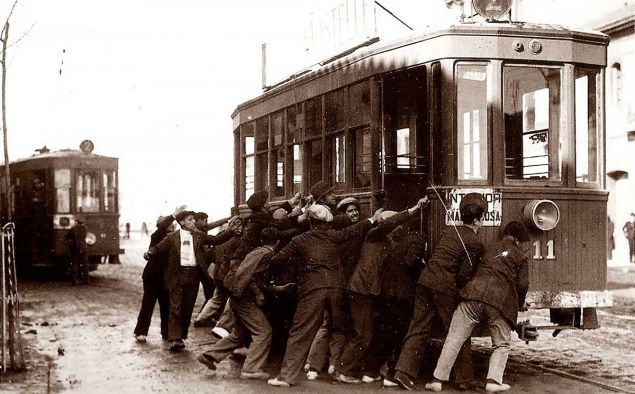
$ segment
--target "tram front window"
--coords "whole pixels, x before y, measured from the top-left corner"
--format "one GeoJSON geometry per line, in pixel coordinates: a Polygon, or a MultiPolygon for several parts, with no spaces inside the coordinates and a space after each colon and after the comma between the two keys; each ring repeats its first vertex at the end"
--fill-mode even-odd
{"type": "Polygon", "coordinates": [[[512,66],[504,66],[503,75],[504,90],[503,99],[503,107],[505,119],[505,170],[506,178],[512,180],[544,180],[557,181],[561,180],[560,133],[559,127],[561,107],[560,100],[561,80],[559,67],[546,67],[512,66]]]}
{"type": "Polygon", "coordinates": [[[575,120],[576,158],[576,180],[579,182],[598,182],[598,153],[599,129],[597,124],[596,109],[598,101],[599,72],[594,70],[576,70],[575,77],[575,107],[576,111],[575,120]]]}
{"type": "Polygon", "coordinates": [[[56,213],[70,213],[70,201],[71,197],[70,193],[71,183],[71,173],[70,169],[56,169],[54,172],[54,184],[56,192],[56,213]]]}
{"type": "Polygon", "coordinates": [[[116,195],[117,197],[116,188],[117,185],[116,180],[116,176],[117,174],[115,170],[104,170],[103,177],[103,190],[104,212],[116,212],[116,195]]]}
{"type": "Polygon", "coordinates": [[[488,158],[487,153],[488,144],[487,139],[488,132],[487,121],[487,70],[486,65],[458,65],[457,70],[457,140],[458,178],[462,180],[482,180],[487,179],[488,158]]]}
{"type": "Polygon", "coordinates": [[[98,172],[94,170],[80,170],[78,174],[76,183],[77,209],[78,212],[99,212],[100,201],[98,179],[98,172]]]}

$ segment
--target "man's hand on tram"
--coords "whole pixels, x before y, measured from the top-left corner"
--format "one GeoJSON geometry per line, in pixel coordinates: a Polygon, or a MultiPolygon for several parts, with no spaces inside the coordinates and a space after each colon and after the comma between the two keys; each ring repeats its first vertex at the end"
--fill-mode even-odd
{"type": "Polygon", "coordinates": [[[187,206],[185,205],[181,205],[176,208],[172,216],[175,218],[180,213],[186,210],[187,208],[187,206]]]}

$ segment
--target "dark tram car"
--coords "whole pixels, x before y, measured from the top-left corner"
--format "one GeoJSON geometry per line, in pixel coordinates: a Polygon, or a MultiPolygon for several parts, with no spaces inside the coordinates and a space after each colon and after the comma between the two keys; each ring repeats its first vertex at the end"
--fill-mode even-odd
{"type": "Polygon", "coordinates": [[[601,33],[571,30],[561,26],[486,20],[464,23],[433,31],[415,33],[395,41],[372,44],[323,62],[320,67],[296,74],[265,91],[262,95],[239,105],[233,114],[235,161],[235,203],[242,206],[253,191],[268,190],[275,204],[323,179],[334,186],[339,197],[356,196],[367,215],[379,207],[400,210],[413,204],[426,193],[433,200],[429,216],[421,218],[420,228],[427,229],[427,251],[433,250],[442,233],[459,222],[458,207],[463,195],[475,192],[483,194],[488,202],[484,228],[479,233],[486,245],[497,239],[506,223],[521,219],[534,230],[530,263],[530,291],[528,297],[533,308],[550,310],[551,320],[557,328],[598,328],[595,308],[610,306],[613,300],[606,288],[606,211],[608,194],[604,189],[604,75],[608,37],[601,33]]]}
{"type": "MultiPolygon", "coordinates": [[[[12,219],[15,224],[16,256],[18,271],[23,272],[48,266],[64,273],[79,256],[87,265],[88,270],[95,270],[100,262],[118,263],[120,252],[118,222],[119,218],[117,184],[118,158],[92,154],[93,143],[86,141],[81,145],[82,150],[66,149],[52,152],[41,148],[40,153],[26,159],[21,159],[10,163],[12,219]]],[[[3,221],[7,220],[5,177],[4,167],[0,173],[2,177],[2,208],[3,221]]]]}

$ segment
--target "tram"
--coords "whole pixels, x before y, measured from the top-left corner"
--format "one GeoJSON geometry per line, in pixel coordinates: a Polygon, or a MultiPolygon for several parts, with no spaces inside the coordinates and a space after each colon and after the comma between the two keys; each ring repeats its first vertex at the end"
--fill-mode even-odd
{"type": "MultiPolygon", "coordinates": [[[[19,273],[51,266],[65,273],[70,267],[73,260],[79,257],[85,258],[87,270],[95,270],[100,262],[107,260],[116,264],[122,251],[119,243],[118,182],[118,159],[91,153],[95,145],[86,139],[80,146],[80,150],[66,149],[58,151],[50,151],[44,148],[31,157],[11,162],[9,168],[11,181],[10,194],[12,210],[11,214],[15,227],[15,242],[17,269],[19,273]],[[81,239],[76,239],[79,232],[81,239]]],[[[3,221],[7,219],[5,172],[3,167],[0,173],[0,186],[3,221]]]]}
{"type": "Polygon", "coordinates": [[[240,206],[255,191],[267,189],[275,204],[323,179],[336,187],[336,195],[358,197],[367,215],[380,207],[397,210],[411,206],[426,194],[432,199],[430,214],[422,217],[421,227],[427,230],[427,250],[431,252],[444,229],[459,223],[458,207],[463,195],[473,192],[482,193],[488,202],[484,225],[479,234],[486,244],[498,239],[506,223],[521,219],[533,230],[528,301],[533,309],[549,309],[554,328],[598,328],[596,308],[611,306],[612,298],[606,287],[606,218],[608,193],[605,187],[604,78],[609,38],[598,32],[572,30],[561,26],[505,21],[486,15],[481,19],[457,24],[440,30],[416,33],[391,42],[375,42],[324,62],[320,66],[291,76],[254,99],[240,104],[232,114],[235,158],[235,205],[240,206]]]}

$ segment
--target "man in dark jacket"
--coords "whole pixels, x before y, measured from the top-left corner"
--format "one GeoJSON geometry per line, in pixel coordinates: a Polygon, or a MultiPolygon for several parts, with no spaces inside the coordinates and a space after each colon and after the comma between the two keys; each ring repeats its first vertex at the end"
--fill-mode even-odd
{"type": "MultiPolygon", "coordinates": [[[[338,379],[344,383],[360,383],[359,376],[359,368],[364,366],[362,361],[368,358],[367,352],[372,341],[375,328],[375,316],[378,311],[379,301],[385,270],[385,264],[391,249],[391,242],[388,236],[396,227],[406,222],[428,202],[427,197],[419,200],[416,205],[402,212],[386,211],[381,214],[382,222],[367,233],[361,248],[359,260],[348,285],[350,306],[352,312],[352,323],[355,334],[347,343],[341,355],[338,379]]],[[[375,376],[367,376],[368,379],[375,376]]]]}
{"type": "Polygon", "coordinates": [[[313,339],[323,321],[325,310],[327,310],[333,322],[333,340],[344,341],[345,320],[342,308],[343,289],[345,286],[343,274],[337,253],[337,245],[353,237],[360,236],[368,231],[379,217],[381,210],[377,211],[371,219],[362,221],[357,224],[339,231],[329,228],[329,222],[333,220],[331,212],[322,205],[313,205],[307,209],[311,226],[310,230],[293,238],[289,244],[273,257],[272,263],[283,263],[298,255],[302,256],[303,265],[298,280],[298,304],[294,317],[279,377],[267,381],[270,385],[287,387],[296,384],[300,376],[313,339]]]}
{"type": "Polygon", "coordinates": [[[157,245],[148,251],[148,255],[165,255],[167,264],[164,275],[165,286],[169,293],[170,301],[170,309],[168,323],[168,338],[170,342],[170,350],[176,352],[184,348],[183,339],[187,338],[189,326],[199,287],[200,280],[204,265],[204,244],[217,245],[228,241],[232,235],[230,231],[225,231],[215,236],[208,235],[196,230],[193,211],[184,211],[175,217],[182,229],[172,233],[157,245]]]}
{"type": "MultiPolygon", "coordinates": [[[[431,259],[419,277],[415,293],[415,304],[413,316],[396,366],[394,378],[405,389],[414,390],[414,381],[417,377],[426,343],[431,336],[433,323],[439,319],[445,334],[449,328],[453,313],[459,302],[459,290],[469,279],[470,270],[464,267],[474,268],[482,255],[483,244],[477,235],[478,230],[482,227],[485,204],[481,197],[478,203],[465,204],[460,211],[463,226],[447,228],[434,250],[431,259]],[[463,273],[468,273],[467,280],[461,277],[463,273]]],[[[456,384],[467,386],[473,385],[474,379],[470,353],[470,344],[467,340],[460,353],[455,372],[456,384]]]]}
{"type": "Polygon", "coordinates": [[[528,287],[527,244],[530,240],[529,232],[520,222],[512,221],[505,226],[501,240],[488,248],[472,279],[460,292],[462,301],[452,317],[450,328],[434,373],[434,381],[426,385],[427,390],[440,391],[449,378],[450,371],[461,346],[470,335],[475,326],[481,322],[487,322],[494,349],[491,355],[485,389],[489,392],[507,391],[511,386],[502,382],[510,347],[511,331],[516,325],[518,311],[523,308],[528,287]]]}
{"type": "MultiPolygon", "coordinates": [[[[161,334],[163,339],[167,339],[168,334],[169,296],[163,281],[166,264],[165,256],[153,256],[143,255],[148,260],[142,274],[143,288],[144,289],[141,309],[137,320],[137,324],[134,331],[135,337],[138,342],[146,342],[146,339],[155,305],[158,300],[161,320],[161,334]]],[[[176,215],[185,210],[185,206],[181,206],[176,209],[173,215],[159,217],[156,224],[157,228],[151,235],[149,248],[155,247],[170,233],[175,230],[173,224],[176,215]]]]}

